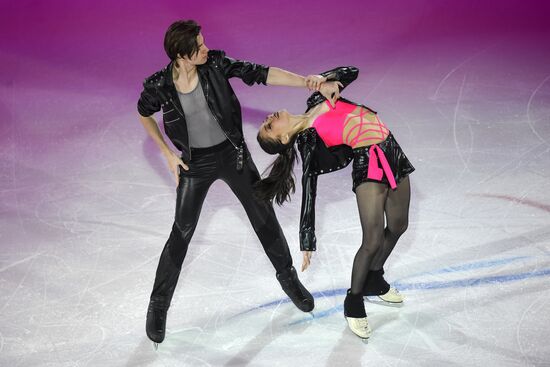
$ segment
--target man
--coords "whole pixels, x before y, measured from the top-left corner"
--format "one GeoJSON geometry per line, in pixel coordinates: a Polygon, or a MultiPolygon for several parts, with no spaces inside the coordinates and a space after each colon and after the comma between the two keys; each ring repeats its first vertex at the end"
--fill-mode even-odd
{"type": "Polygon", "coordinates": [[[249,85],[256,83],[302,87],[318,90],[325,79],[315,74],[306,78],[277,68],[231,59],[222,51],[209,51],[200,32],[201,28],[194,20],[181,21],[172,24],[165,33],[164,48],[171,61],[168,66],[146,79],[138,104],[141,123],[159,147],[165,157],[178,185],[175,219],[172,230],[161,255],[147,313],[146,329],[148,337],[155,343],[162,342],[165,334],[166,316],[188,246],[196,226],[203,202],[210,186],[217,178],[225,181],[240,201],[268,257],[276,271],[276,276],[284,291],[301,311],[308,312],[314,308],[314,299],[298,279],[285,237],[277,220],[271,203],[254,198],[253,187],[260,177],[244,143],[240,105],[228,81],[232,77],[238,77],[249,85]],[[162,109],[165,132],[176,148],[181,151],[181,157],[168,147],[152,115],[162,109]]]}

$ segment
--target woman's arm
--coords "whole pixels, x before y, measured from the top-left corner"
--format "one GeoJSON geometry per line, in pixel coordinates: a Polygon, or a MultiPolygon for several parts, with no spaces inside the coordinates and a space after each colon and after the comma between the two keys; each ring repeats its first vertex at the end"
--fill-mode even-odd
{"type": "MultiPolygon", "coordinates": [[[[340,92],[344,89],[356,79],[358,75],[359,70],[355,67],[351,66],[345,67],[339,67],[319,74],[327,78],[327,81],[332,81],[339,82],[338,87],[340,92]]],[[[326,97],[321,92],[316,92],[309,97],[307,101],[307,110],[320,103],[324,101],[326,97]]]]}
{"type": "Polygon", "coordinates": [[[327,78],[327,81],[339,81],[342,85],[339,91],[341,91],[354,81],[357,78],[359,71],[356,67],[350,66],[340,67],[321,73],[321,75],[327,78]]]}
{"type": "Polygon", "coordinates": [[[300,151],[303,166],[302,187],[302,196],[299,237],[300,239],[300,249],[303,251],[316,251],[315,223],[315,205],[317,181],[317,176],[312,173],[313,158],[315,143],[315,137],[306,131],[298,140],[298,147],[300,151]]]}

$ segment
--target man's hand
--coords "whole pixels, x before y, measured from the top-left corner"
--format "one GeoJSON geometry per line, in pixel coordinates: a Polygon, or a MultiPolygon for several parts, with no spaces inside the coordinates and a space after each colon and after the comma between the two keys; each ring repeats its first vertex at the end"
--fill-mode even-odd
{"type": "Polygon", "coordinates": [[[310,260],[313,252],[311,251],[302,251],[303,257],[303,261],[301,269],[302,272],[308,268],[310,264],[310,260]]]}
{"type": "Polygon", "coordinates": [[[320,87],[321,87],[322,83],[326,82],[327,78],[320,75],[310,75],[305,78],[306,86],[309,90],[312,90],[319,91],[320,87]]]}
{"type": "Polygon", "coordinates": [[[168,164],[170,170],[174,176],[176,181],[176,184],[179,185],[179,171],[180,167],[185,170],[189,170],[189,168],[181,159],[178,155],[171,150],[169,150],[164,154],[168,164]]]}
{"type": "Polygon", "coordinates": [[[331,82],[323,82],[319,90],[319,91],[330,103],[334,108],[336,102],[340,96],[340,87],[343,87],[342,83],[335,81],[331,82]]]}

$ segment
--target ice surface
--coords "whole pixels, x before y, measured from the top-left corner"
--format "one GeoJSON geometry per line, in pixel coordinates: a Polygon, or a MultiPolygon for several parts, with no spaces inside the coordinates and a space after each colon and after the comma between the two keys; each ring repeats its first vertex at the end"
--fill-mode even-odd
{"type": "MultiPolygon", "coordinates": [[[[228,4],[184,6],[180,3],[146,4],[98,2],[92,9],[70,3],[53,7],[27,2],[6,6],[13,16],[0,27],[11,36],[0,52],[2,62],[0,150],[0,366],[550,366],[548,341],[550,288],[550,50],[546,45],[550,34],[539,22],[548,12],[544,5],[520,6],[512,0],[495,9],[487,3],[466,1],[447,7],[426,1],[365,5],[361,2],[329,9],[318,2],[283,2],[267,12],[256,1],[234,9],[228,4]],[[145,313],[158,259],[173,222],[174,184],[156,145],[146,136],[136,117],[135,105],[142,79],[167,63],[161,49],[162,33],[172,19],[191,16],[201,20],[209,48],[225,48],[229,54],[307,74],[340,65],[356,65],[362,73],[343,95],[373,107],[388,125],[415,166],[409,229],[399,242],[386,267],[387,278],[407,297],[402,308],[367,301],[366,307],[374,332],[365,344],[347,329],[342,310],[345,289],[349,287],[351,266],[361,235],[349,168],[319,178],[317,210],[318,251],[301,279],[317,298],[313,315],[300,312],[286,299],[238,201],[221,181],[212,185],[187,256],[169,314],[166,340],[156,353],[144,333],[145,313]]],[[[243,107],[245,136],[260,171],[272,161],[255,143],[256,128],[265,115],[284,106],[296,114],[304,109],[307,91],[280,87],[248,87],[236,80],[233,84],[243,107]]],[[[300,205],[300,187],[291,203],[276,209],[297,266],[301,263],[297,234],[300,205]]]]}

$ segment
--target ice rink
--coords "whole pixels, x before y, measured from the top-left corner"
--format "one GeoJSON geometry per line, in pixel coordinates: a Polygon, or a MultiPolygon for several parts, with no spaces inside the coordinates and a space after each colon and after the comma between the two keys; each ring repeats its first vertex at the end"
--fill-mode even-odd
{"type": "MultiPolygon", "coordinates": [[[[101,2],[92,3],[20,1],[0,4],[2,39],[0,58],[0,366],[335,366],[550,366],[550,47],[549,5],[541,1],[464,1],[328,2],[324,1],[240,2],[101,2]],[[359,78],[342,93],[344,97],[373,107],[392,132],[417,170],[411,175],[412,195],[409,226],[386,265],[386,277],[407,299],[399,308],[371,300],[365,302],[374,335],[365,343],[347,329],[342,307],[361,233],[355,198],[351,188],[351,167],[319,178],[316,215],[318,246],[310,268],[299,277],[315,296],[316,307],[312,314],[299,312],[285,296],[240,204],[223,182],[217,181],[209,192],[169,310],[166,339],[156,352],[145,334],[145,314],[158,260],[174,218],[175,184],[160,153],[137,119],[136,104],[144,78],[169,63],[162,50],[162,37],[169,23],[179,18],[194,18],[201,23],[208,48],[223,49],[232,57],[284,68],[304,75],[352,64],[360,69],[359,78]]],[[[260,172],[273,160],[256,143],[256,129],[267,114],[282,108],[301,114],[309,92],[285,87],[247,86],[238,79],[231,81],[243,107],[245,139],[260,172]]],[[[276,209],[298,269],[301,264],[298,237],[301,190],[299,184],[292,202],[276,209]]]]}

